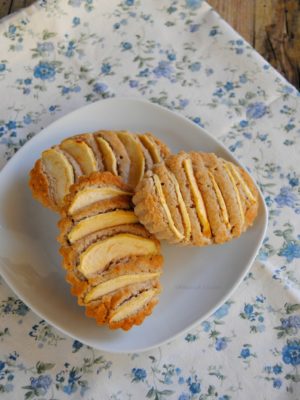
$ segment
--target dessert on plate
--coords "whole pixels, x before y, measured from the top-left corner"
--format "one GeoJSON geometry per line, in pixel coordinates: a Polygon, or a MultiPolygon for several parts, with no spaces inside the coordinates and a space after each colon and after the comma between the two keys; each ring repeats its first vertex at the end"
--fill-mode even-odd
{"type": "Polygon", "coordinates": [[[88,176],[80,177],[77,183],[72,185],[61,209],[61,219],[59,223],[60,234],[58,238],[61,245],[60,252],[63,258],[63,266],[67,270],[66,279],[72,286],[71,291],[78,299],[78,303],[86,308],[86,315],[96,319],[98,324],[104,324],[113,329],[120,328],[127,330],[133,326],[141,324],[146,317],[151,314],[154,307],[157,303],[161,287],[159,282],[162,269],[163,258],[160,251],[160,243],[139,221],[133,211],[131,187],[123,182],[120,178],[109,172],[94,172],[88,176]]]}
{"type": "Polygon", "coordinates": [[[133,200],[135,207],[134,211],[140,221],[147,229],[159,239],[164,239],[171,243],[178,243],[184,245],[202,246],[217,243],[223,243],[239,236],[253,223],[258,211],[258,192],[251,178],[244,169],[211,153],[192,152],[188,153],[182,151],[176,155],[172,155],[163,161],[154,165],[152,169],[146,173],[141,181],[137,186],[133,200]]]}
{"type": "Polygon", "coordinates": [[[139,182],[146,171],[152,168],[153,164],[161,161],[170,154],[169,148],[151,133],[141,134],[134,134],[127,131],[108,131],[102,130],[92,133],[80,134],[64,139],[61,143],[43,151],[30,173],[30,179],[29,183],[34,197],[47,207],[59,212],[65,196],[69,191],[70,186],[78,181],[81,175],[87,175],[97,171],[108,171],[119,177],[133,189],[139,182]]]}

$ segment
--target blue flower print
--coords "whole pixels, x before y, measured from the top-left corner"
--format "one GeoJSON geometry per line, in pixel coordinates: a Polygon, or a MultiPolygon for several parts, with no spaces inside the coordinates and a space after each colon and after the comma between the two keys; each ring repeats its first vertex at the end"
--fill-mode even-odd
{"type": "Polygon", "coordinates": [[[128,6],[132,6],[134,4],[134,0],[125,0],[125,4],[128,6]]]}
{"type": "Polygon", "coordinates": [[[30,85],[32,83],[32,79],[28,78],[24,80],[24,84],[26,85],[30,85]]]}
{"type": "Polygon", "coordinates": [[[140,77],[148,77],[150,75],[150,71],[149,68],[147,68],[145,69],[140,71],[138,75],[140,77]]]}
{"type": "Polygon", "coordinates": [[[202,0],[186,0],[186,5],[187,7],[192,9],[196,9],[200,7],[202,3],[202,0]]]}
{"type": "Polygon", "coordinates": [[[6,69],[6,64],[2,63],[0,63],[0,72],[4,72],[6,69]]]}
{"type": "Polygon", "coordinates": [[[200,126],[201,127],[205,128],[204,127],[204,124],[202,123],[202,119],[199,117],[195,117],[193,120],[193,122],[200,126]]]}
{"type": "Polygon", "coordinates": [[[170,78],[171,75],[173,71],[173,67],[171,66],[169,62],[165,61],[160,61],[157,67],[153,69],[153,72],[157,78],[165,77],[166,78],[170,78]]]}
{"type": "Polygon", "coordinates": [[[14,34],[15,33],[17,29],[15,25],[9,25],[8,31],[10,34],[14,34]]]}
{"type": "Polygon", "coordinates": [[[178,400],[190,400],[190,395],[185,393],[182,393],[178,398],[178,400]]]}
{"type": "Polygon", "coordinates": [[[56,72],[55,66],[54,65],[47,62],[40,62],[34,69],[34,77],[40,79],[44,81],[47,80],[53,80],[55,76],[56,72]]]}
{"type": "Polygon", "coordinates": [[[223,338],[217,338],[215,345],[215,349],[218,351],[224,350],[227,346],[227,341],[225,337],[221,337],[223,338]]]}
{"type": "Polygon", "coordinates": [[[253,307],[254,306],[250,304],[246,304],[244,307],[244,311],[247,316],[251,315],[252,314],[254,309],[253,307]]]}
{"type": "Polygon", "coordinates": [[[27,125],[29,125],[32,121],[32,119],[30,115],[28,114],[26,114],[23,118],[23,122],[27,125]]]}
{"type": "Polygon", "coordinates": [[[139,83],[137,80],[130,80],[129,82],[129,86],[132,88],[134,88],[138,87],[139,83]]]}
{"type": "Polygon", "coordinates": [[[80,23],[80,18],[78,17],[74,17],[72,21],[73,26],[75,27],[79,25],[80,23]]]}
{"type": "Polygon", "coordinates": [[[187,99],[180,99],[179,103],[181,108],[184,108],[189,104],[189,100],[187,99]]]}
{"type": "Polygon", "coordinates": [[[286,364],[290,364],[294,366],[300,365],[300,342],[295,340],[295,341],[288,342],[287,345],[284,346],[282,350],[282,358],[284,363],[286,364]]]}
{"type": "Polygon", "coordinates": [[[218,29],[218,27],[214,27],[210,30],[209,35],[211,37],[213,37],[219,34],[220,34],[220,33],[218,29]]]}
{"type": "Polygon", "coordinates": [[[82,349],[83,344],[79,341],[78,340],[74,340],[72,346],[72,350],[73,348],[72,352],[74,352],[74,353],[78,351],[81,347],[82,349]]]}
{"type": "Polygon", "coordinates": [[[286,206],[294,208],[292,207],[294,207],[297,200],[297,196],[292,192],[290,187],[282,187],[280,190],[280,194],[279,194],[275,197],[275,201],[279,207],[283,207],[286,206]]]}
{"type": "Polygon", "coordinates": [[[240,127],[242,127],[243,128],[248,126],[249,124],[247,120],[241,120],[239,123],[240,127]]]}
{"type": "Polygon", "coordinates": [[[219,319],[220,319],[227,315],[230,307],[230,304],[226,303],[224,304],[218,309],[216,311],[213,315],[214,318],[219,319]]]}
{"type": "Polygon", "coordinates": [[[17,124],[16,121],[13,121],[11,120],[7,123],[6,124],[7,129],[12,130],[17,128],[17,124]]]}
{"type": "Polygon", "coordinates": [[[291,242],[286,243],[283,247],[279,252],[278,255],[281,256],[286,257],[286,258],[288,262],[292,262],[295,258],[300,258],[300,245],[294,241],[289,241],[291,242]]]}
{"type": "Polygon", "coordinates": [[[76,46],[75,42],[72,40],[68,42],[68,46],[66,52],[64,53],[66,57],[70,57],[69,58],[73,56],[75,52],[76,46]]]}
{"type": "Polygon", "coordinates": [[[38,390],[38,393],[43,394],[45,394],[52,383],[52,380],[50,376],[48,375],[41,375],[37,378],[30,377],[30,385],[32,389],[37,390],[38,390]]]}
{"type": "Polygon", "coordinates": [[[249,348],[243,348],[240,353],[240,356],[245,359],[249,357],[250,356],[250,352],[249,348]]]}
{"type": "Polygon", "coordinates": [[[131,372],[132,372],[132,382],[136,382],[143,381],[146,379],[147,375],[145,369],[139,368],[133,368],[131,372]]]}
{"type": "Polygon", "coordinates": [[[5,362],[4,362],[0,360],[0,371],[4,369],[5,365],[5,362]]]}
{"type": "Polygon", "coordinates": [[[101,67],[101,72],[106,75],[107,74],[111,71],[111,65],[108,63],[103,63],[101,67]]]}
{"type": "Polygon", "coordinates": [[[209,331],[211,327],[211,325],[209,321],[204,321],[201,323],[202,329],[203,327],[204,332],[209,332],[209,331]]]}
{"type": "Polygon", "coordinates": [[[189,29],[191,33],[194,33],[198,31],[200,27],[200,24],[191,24],[189,29]]]}
{"type": "Polygon", "coordinates": [[[198,378],[196,374],[193,380],[190,376],[187,380],[187,383],[190,391],[192,395],[193,395],[197,394],[201,392],[201,386],[199,382],[198,383],[198,378]]]}
{"type": "Polygon", "coordinates": [[[230,400],[230,397],[228,395],[224,395],[220,397],[219,396],[218,400],[230,400]]]}
{"type": "Polygon", "coordinates": [[[277,375],[281,373],[282,373],[282,367],[280,365],[276,364],[272,369],[275,375],[277,375]]]}
{"type": "Polygon", "coordinates": [[[129,42],[122,42],[121,45],[123,49],[123,51],[130,50],[132,48],[132,44],[129,42]]]}
{"type": "Polygon", "coordinates": [[[195,72],[200,71],[201,67],[201,63],[199,62],[196,62],[192,63],[189,67],[189,69],[193,72],[195,72]]]}
{"type": "Polygon", "coordinates": [[[279,379],[274,379],[273,383],[273,387],[277,389],[279,389],[282,385],[282,381],[279,379]]]}
{"type": "Polygon", "coordinates": [[[175,61],[176,59],[176,54],[172,53],[168,53],[167,57],[169,61],[175,61]]]}
{"type": "Polygon", "coordinates": [[[108,92],[108,88],[107,84],[103,83],[95,83],[93,87],[93,91],[98,94],[103,94],[107,92],[108,92]]]}
{"type": "Polygon", "coordinates": [[[291,175],[292,174],[288,174],[289,183],[291,187],[295,187],[299,185],[299,178],[291,175]]]}
{"type": "Polygon", "coordinates": [[[257,102],[255,103],[249,104],[248,108],[247,106],[246,114],[248,119],[259,119],[263,117],[266,113],[267,112],[267,108],[265,104],[261,102],[257,102]]]}
{"type": "Polygon", "coordinates": [[[54,51],[54,46],[52,42],[44,42],[42,43],[38,43],[37,46],[37,50],[41,52],[50,52],[54,51]]]}
{"type": "Polygon", "coordinates": [[[234,86],[232,82],[228,81],[227,81],[225,85],[224,84],[224,89],[225,87],[226,91],[230,91],[234,89],[234,86]]]}
{"type": "Polygon", "coordinates": [[[293,328],[300,328],[300,315],[293,315],[291,316],[290,316],[286,319],[281,319],[281,325],[284,329],[293,328]]]}

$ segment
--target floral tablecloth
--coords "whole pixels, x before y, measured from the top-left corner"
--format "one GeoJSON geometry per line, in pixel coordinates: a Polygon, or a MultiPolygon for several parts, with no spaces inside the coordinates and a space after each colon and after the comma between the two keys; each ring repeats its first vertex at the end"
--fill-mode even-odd
{"type": "Polygon", "coordinates": [[[29,139],[50,123],[72,110],[94,101],[115,96],[129,96],[147,99],[181,113],[220,139],[252,172],[262,190],[269,209],[269,227],[264,243],[250,272],[233,296],[208,319],[183,337],[152,351],[140,354],[116,355],[100,352],[64,336],[30,311],[1,280],[0,286],[0,399],[146,399],[263,399],[300,399],[300,112],[300,95],[202,0],[101,0],[42,0],[31,7],[1,21],[0,26],[0,159],[1,166],[29,139]]]}

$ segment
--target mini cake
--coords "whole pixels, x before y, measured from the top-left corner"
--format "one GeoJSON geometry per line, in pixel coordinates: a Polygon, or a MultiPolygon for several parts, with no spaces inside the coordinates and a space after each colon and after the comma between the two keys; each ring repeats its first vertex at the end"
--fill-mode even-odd
{"type": "Polygon", "coordinates": [[[223,243],[241,235],[253,222],[257,214],[258,208],[258,192],[252,180],[245,170],[211,153],[189,152],[191,153],[180,152],[179,154],[170,156],[166,160],[155,165],[152,170],[147,172],[142,180],[138,185],[133,200],[135,207],[135,212],[142,224],[159,239],[164,239],[171,243],[200,246],[216,243],[223,243]]]}
{"type": "Polygon", "coordinates": [[[58,212],[62,206],[64,197],[69,191],[70,186],[78,181],[79,177],[97,171],[108,171],[119,177],[133,189],[138,184],[146,171],[152,168],[153,164],[161,161],[169,155],[170,151],[167,146],[150,133],[138,135],[125,131],[99,131],[94,133],[81,134],[67,138],[59,144],[43,152],[40,159],[38,159],[30,173],[30,179],[29,183],[34,197],[45,206],[58,212]]]}
{"type": "Polygon", "coordinates": [[[139,222],[133,211],[131,199],[131,187],[122,182],[120,178],[109,172],[94,172],[88,176],[79,178],[78,182],[72,185],[61,210],[62,218],[59,222],[60,235],[58,239],[61,245],[60,252],[63,257],[63,266],[67,270],[66,279],[72,286],[71,293],[77,297],[79,305],[85,306],[87,316],[95,318],[98,324],[104,324],[113,329],[120,328],[127,330],[133,326],[141,324],[146,317],[151,314],[154,307],[158,301],[158,296],[161,290],[159,281],[162,270],[163,258],[160,253],[160,243],[139,222]]]}

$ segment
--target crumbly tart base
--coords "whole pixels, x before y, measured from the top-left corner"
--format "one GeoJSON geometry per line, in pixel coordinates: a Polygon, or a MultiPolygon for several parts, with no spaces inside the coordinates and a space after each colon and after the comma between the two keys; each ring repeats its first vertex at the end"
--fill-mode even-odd
{"type": "Polygon", "coordinates": [[[92,133],[86,133],[73,136],[65,139],[59,144],[43,152],[40,159],[38,159],[30,172],[29,184],[34,198],[53,211],[60,212],[64,198],[72,184],[78,182],[79,177],[94,172],[108,171],[117,176],[121,177],[124,182],[130,185],[133,190],[147,170],[151,169],[154,163],[159,162],[171,154],[169,148],[151,133],[137,134],[125,131],[108,131],[103,130],[92,133]]]}
{"type": "Polygon", "coordinates": [[[155,164],[152,169],[146,173],[143,179],[136,188],[133,200],[136,214],[143,225],[160,240],[164,239],[171,243],[185,245],[202,246],[210,244],[220,244],[240,236],[255,220],[258,210],[258,192],[254,183],[246,171],[230,162],[224,160],[211,153],[190,152],[190,153],[181,152],[176,155],[172,155],[163,162],[155,164]]]}
{"type": "Polygon", "coordinates": [[[78,304],[85,307],[85,312],[88,317],[94,318],[99,325],[106,325],[112,329],[120,328],[124,330],[130,329],[135,325],[140,325],[147,316],[151,315],[153,309],[158,302],[158,298],[161,291],[160,278],[162,270],[163,258],[161,254],[159,241],[148,232],[144,226],[139,223],[133,212],[133,207],[129,193],[130,187],[122,182],[119,178],[108,172],[101,173],[96,172],[87,177],[80,177],[78,183],[71,186],[70,192],[66,197],[61,213],[62,217],[58,224],[60,231],[58,240],[61,245],[60,252],[63,258],[63,266],[66,271],[66,280],[71,284],[71,293],[77,297],[78,304]],[[83,201],[84,207],[74,210],[74,203],[85,191],[90,197],[90,189],[101,190],[111,188],[116,195],[111,198],[89,203],[83,201]],[[93,251],[98,251],[95,258],[91,264],[90,258],[93,251]],[[76,240],[70,240],[73,232],[77,233],[76,240]],[[121,195],[115,190],[120,190],[127,194],[121,195]],[[112,218],[116,212],[117,218],[112,218]]]}

